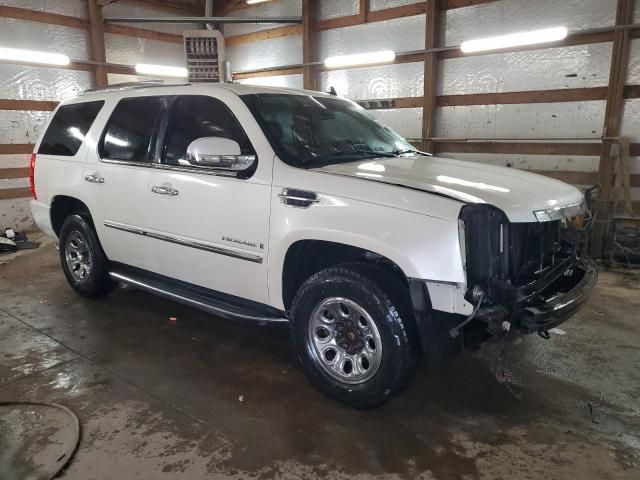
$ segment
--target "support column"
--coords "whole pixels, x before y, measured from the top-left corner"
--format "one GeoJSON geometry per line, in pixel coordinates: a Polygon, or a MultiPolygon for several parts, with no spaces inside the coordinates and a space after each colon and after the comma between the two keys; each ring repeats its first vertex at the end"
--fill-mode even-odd
{"type": "MultiPolygon", "coordinates": [[[[424,72],[424,98],[423,113],[422,136],[422,150],[433,153],[434,149],[433,142],[429,138],[433,137],[435,130],[435,126],[438,77],[439,57],[437,52],[425,53],[424,72]]],[[[425,49],[437,48],[439,41],[439,21],[440,9],[439,0],[427,0],[426,17],[426,26],[425,49]]]]}
{"type": "Polygon", "coordinates": [[[313,54],[312,41],[313,0],[302,0],[302,25],[303,29],[302,38],[303,51],[302,60],[304,65],[303,68],[303,88],[309,90],[316,90],[317,88],[316,69],[308,64],[312,61],[313,54]]]}
{"type": "MultiPolygon", "coordinates": [[[[104,26],[101,8],[97,0],[87,0],[87,7],[89,18],[90,27],[89,31],[90,35],[91,59],[96,62],[102,63],[106,63],[106,56],[104,40],[104,26]]],[[[103,65],[95,65],[93,69],[94,86],[98,87],[108,85],[107,68],[103,65]]]]}
{"type": "MultiPolygon", "coordinates": [[[[603,140],[598,175],[598,181],[601,188],[600,198],[595,207],[595,212],[598,220],[594,225],[591,238],[590,251],[591,255],[601,255],[606,247],[607,240],[610,230],[610,222],[613,217],[613,209],[612,196],[614,176],[615,158],[612,154],[612,146],[616,143],[615,138],[619,137],[624,105],[624,89],[628,66],[630,43],[630,29],[619,29],[614,32],[613,45],[603,131],[603,140]]],[[[616,16],[616,27],[632,23],[634,0],[618,0],[616,16]]]]}

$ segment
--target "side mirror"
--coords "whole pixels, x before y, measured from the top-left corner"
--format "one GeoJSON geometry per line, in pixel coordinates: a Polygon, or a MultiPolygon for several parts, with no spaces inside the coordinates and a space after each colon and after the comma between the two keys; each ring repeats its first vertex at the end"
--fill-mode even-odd
{"type": "Polygon", "coordinates": [[[256,161],[256,155],[242,155],[239,144],[235,141],[220,137],[203,137],[195,140],[188,146],[186,154],[186,159],[179,162],[182,165],[194,166],[198,167],[223,170],[233,172],[241,172],[251,167],[256,161]]]}

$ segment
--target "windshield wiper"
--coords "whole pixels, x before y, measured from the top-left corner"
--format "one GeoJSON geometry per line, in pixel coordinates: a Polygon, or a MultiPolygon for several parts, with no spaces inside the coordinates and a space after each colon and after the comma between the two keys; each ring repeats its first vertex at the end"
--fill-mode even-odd
{"type": "Polygon", "coordinates": [[[393,156],[397,156],[405,154],[412,153],[425,156],[433,156],[432,154],[413,149],[408,149],[402,150],[398,149],[393,151],[393,156]]]}

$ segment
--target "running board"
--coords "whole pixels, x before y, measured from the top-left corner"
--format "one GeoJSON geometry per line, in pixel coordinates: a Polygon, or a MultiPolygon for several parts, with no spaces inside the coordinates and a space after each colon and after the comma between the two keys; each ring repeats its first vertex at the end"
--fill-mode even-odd
{"type": "Polygon", "coordinates": [[[271,307],[254,302],[248,301],[183,282],[178,281],[142,270],[125,266],[119,266],[112,269],[109,273],[110,277],[118,282],[122,282],[173,301],[175,301],[223,318],[263,323],[272,323],[289,322],[285,314],[271,307]]]}

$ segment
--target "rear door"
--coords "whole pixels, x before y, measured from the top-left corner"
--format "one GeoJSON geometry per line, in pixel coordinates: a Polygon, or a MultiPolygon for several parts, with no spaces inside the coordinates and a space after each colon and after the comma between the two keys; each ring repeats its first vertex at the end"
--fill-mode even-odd
{"type": "MultiPolygon", "coordinates": [[[[165,139],[162,163],[152,171],[147,191],[149,196],[149,229],[157,238],[153,251],[154,272],[221,292],[264,303],[268,302],[266,259],[268,236],[272,158],[258,159],[257,168],[238,177],[234,172],[190,166],[185,160],[187,148],[192,141],[205,137],[220,137],[236,141],[243,155],[257,155],[256,149],[239,121],[228,105],[220,99],[206,95],[178,95],[171,111],[165,139]]],[[[234,95],[240,110],[245,105],[234,95]]],[[[259,126],[251,124],[257,130],[259,126]]]]}
{"type": "Polygon", "coordinates": [[[115,107],[99,139],[97,148],[93,148],[85,165],[84,178],[93,205],[89,205],[101,243],[110,260],[150,270],[150,249],[155,245],[141,234],[148,224],[148,194],[147,187],[153,162],[157,158],[156,141],[163,117],[172,97],[162,96],[122,98],[115,107]]]}

